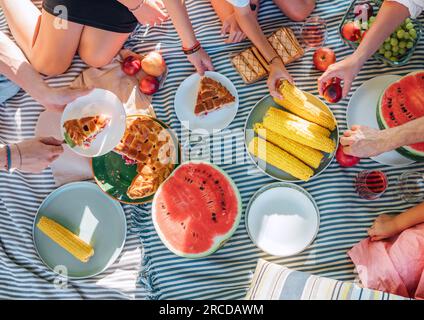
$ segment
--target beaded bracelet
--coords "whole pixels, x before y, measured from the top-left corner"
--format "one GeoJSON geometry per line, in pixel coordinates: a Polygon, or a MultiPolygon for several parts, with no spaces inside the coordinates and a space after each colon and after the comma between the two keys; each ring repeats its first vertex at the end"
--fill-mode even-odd
{"type": "Polygon", "coordinates": [[[190,55],[200,50],[201,49],[201,45],[200,42],[197,41],[193,47],[189,48],[182,47],[182,49],[185,55],[190,55]]]}

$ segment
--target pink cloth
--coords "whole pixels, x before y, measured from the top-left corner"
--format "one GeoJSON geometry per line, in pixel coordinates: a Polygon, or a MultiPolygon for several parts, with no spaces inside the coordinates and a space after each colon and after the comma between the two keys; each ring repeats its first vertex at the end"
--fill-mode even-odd
{"type": "Polygon", "coordinates": [[[407,297],[418,299],[424,299],[424,223],[408,229],[397,236],[381,241],[376,241],[372,242],[369,238],[363,240],[353,247],[348,253],[355,265],[358,271],[360,279],[364,287],[387,292],[407,297]]]}

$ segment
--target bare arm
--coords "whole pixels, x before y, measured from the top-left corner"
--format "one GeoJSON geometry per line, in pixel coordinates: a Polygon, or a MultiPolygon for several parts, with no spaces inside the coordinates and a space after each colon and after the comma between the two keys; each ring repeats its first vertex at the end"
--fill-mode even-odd
{"type": "Polygon", "coordinates": [[[211,4],[213,7],[216,13],[222,22],[231,15],[234,14],[234,10],[232,5],[229,2],[220,0],[210,0],[211,4]]]}
{"type": "Polygon", "coordinates": [[[406,229],[414,226],[421,223],[424,223],[424,203],[422,203],[410,209],[409,209],[403,213],[396,216],[395,219],[396,222],[399,226],[400,230],[404,230],[406,229]]]}
{"type": "Polygon", "coordinates": [[[334,77],[340,78],[343,82],[343,97],[347,96],[350,90],[351,85],[354,79],[359,72],[363,65],[378,49],[384,41],[409,15],[409,10],[401,4],[391,1],[384,1],[378,13],[375,21],[367,33],[367,35],[362,41],[354,53],[345,59],[330,66],[327,70],[318,80],[318,85],[320,94],[323,95],[323,89],[328,80],[334,77]]]}
{"type": "Polygon", "coordinates": [[[128,8],[133,14],[136,18],[140,24],[159,25],[167,20],[168,16],[164,10],[163,0],[145,0],[147,1],[139,0],[116,0],[128,8]]]}
{"type": "Polygon", "coordinates": [[[67,87],[57,88],[51,88],[45,83],[42,76],[34,69],[18,46],[7,36],[2,32],[0,32],[0,73],[4,75],[23,89],[36,100],[45,107],[50,110],[57,111],[62,111],[65,105],[79,97],[89,93],[90,89],[72,89],[67,87]]]}
{"type": "Polygon", "coordinates": [[[187,48],[192,47],[197,41],[193,28],[186,9],[184,0],[163,0],[164,3],[170,16],[178,34],[182,42],[182,45],[187,48]]]}
{"type": "Polygon", "coordinates": [[[17,45],[7,36],[2,32],[0,32],[0,73],[4,75],[9,79],[14,82],[37,100],[47,93],[48,87],[43,80],[41,75],[33,68],[17,45]]]}
{"type": "Polygon", "coordinates": [[[270,62],[270,68],[271,68],[267,83],[271,95],[281,99],[283,98],[278,91],[278,85],[281,80],[286,79],[293,83],[293,79],[287,71],[282,61],[269,42],[263,32],[254,12],[250,9],[249,5],[245,7],[234,7],[236,19],[242,30],[258,49],[267,61],[270,62]]]}
{"type": "Polygon", "coordinates": [[[416,119],[400,126],[394,128],[386,129],[386,141],[389,143],[388,150],[392,150],[402,146],[404,146],[416,143],[424,142],[424,117],[416,119]]]}
{"type": "Polygon", "coordinates": [[[376,52],[387,37],[409,16],[409,12],[408,8],[398,2],[390,1],[384,1],[376,17],[376,19],[366,36],[360,43],[354,54],[355,58],[358,59],[358,63],[362,65],[376,52]]]}
{"type": "MultiPolygon", "coordinates": [[[[187,49],[192,48],[196,45],[197,41],[189,16],[187,12],[184,0],[163,0],[164,3],[182,43],[182,46],[187,49]]],[[[187,55],[188,60],[194,65],[198,73],[203,76],[204,72],[208,70],[212,71],[213,67],[211,59],[203,48],[200,49],[194,53],[187,55]]]]}

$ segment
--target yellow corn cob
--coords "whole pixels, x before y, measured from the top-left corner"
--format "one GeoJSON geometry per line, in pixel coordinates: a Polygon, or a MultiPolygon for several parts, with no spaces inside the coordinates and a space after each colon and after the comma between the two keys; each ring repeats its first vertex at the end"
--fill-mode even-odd
{"type": "Polygon", "coordinates": [[[304,181],[308,181],[313,174],[314,174],[313,170],[298,159],[283,150],[271,143],[258,137],[254,137],[249,144],[248,148],[250,153],[256,157],[290,174],[295,177],[304,181]]]}
{"type": "Polygon", "coordinates": [[[318,168],[323,157],[323,155],[321,152],[292,140],[285,137],[279,134],[267,129],[260,123],[256,123],[254,126],[254,131],[262,138],[272,143],[296,157],[308,165],[316,169],[318,168]]]}
{"type": "Polygon", "coordinates": [[[278,109],[274,107],[270,107],[269,109],[269,113],[272,114],[279,114],[284,117],[288,120],[294,121],[296,125],[300,126],[298,127],[306,128],[317,134],[322,135],[328,137],[331,135],[331,132],[327,129],[317,124],[304,119],[291,113],[278,109]]]}
{"type": "Polygon", "coordinates": [[[336,124],[334,118],[327,112],[323,110],[319,107],[308,101],[306,95],[299,89],[290,83],[286,80],[279,86],[279,91],[282,95],[283,99],[274,98],[275,102],[295,114],[305,119],[320,125],[327,128],[331,130],[335,130],[336,124]]]}
{"type": "Polygon", "coordinates": [[[64,227],[56,222],[48,218],[43,216],[38,222],[37,227],[51,239],[74,256],[76,258],[82,262],[87,262],[94,254],[94,250],[91,245],[88,244],[81,240],[80,238],[64,227]]]}
{"type": "Polygon", "coordinates": [[[297,142],[315,149],[323,151],[328,153],[332,153],[335,149],[335,142],[329,138],[311,131],[310,129],[303,127],[298,126],[295,121],[289,120],[283,116],[279,113],[275,113],[270,109],[266,114],[263,119],[263,124],[265,128],[275,132],[285,137],[293,140],[297,142]]]}

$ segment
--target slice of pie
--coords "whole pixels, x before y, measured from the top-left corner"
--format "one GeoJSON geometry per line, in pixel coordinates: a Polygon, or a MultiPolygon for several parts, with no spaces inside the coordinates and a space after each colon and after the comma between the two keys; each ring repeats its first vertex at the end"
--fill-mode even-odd
{"type": "Polygon", "coordinates": [[[74,119],[65,121],[63,126],[65,130],[65,137],[68,143],[72,145],[73,144],[85,148],[89,148],[91,144],[95,139],[99,133],[103,131],[105,127],[109,124],[110,118],[106,116],[102,115],[96,116],[91,116],[78,119],[74,119]]]}
{"type": "Polygon", "coordinates": [[[203,77],[201,81],[194,112],[196,116],[203,115],[213,111],[218,110],[229,104],[233,103],[235,101],[235,97],[231,94],[227,88],[217,81],[213,79],[207,77],[203,77]]]}
{"type": "Polygon", "coordinates": [[[125,158],[130,160],[137,165],[137,173],[130,186],[127,190],[128,197],[132,199],[138,199],[143,198],[152,194],[157,190],[159,186],[169,175],[173,170],[176,159],[176,149],[172,138],[169,132],[161,126],[158,122],[147,116],[139,116],[135,118],[129,118],[127,122],[127,127],[124,136],[121,141],[115,149],[115,151],[125,158]]]}

